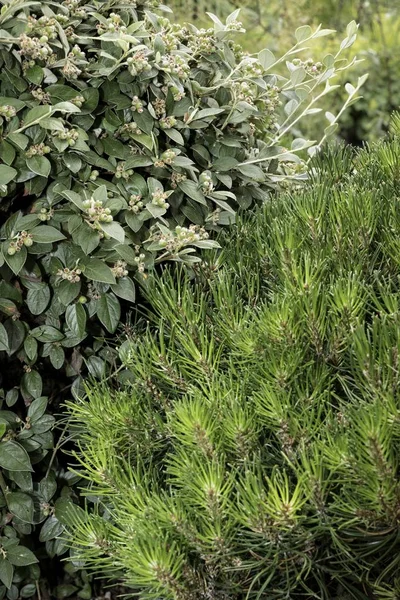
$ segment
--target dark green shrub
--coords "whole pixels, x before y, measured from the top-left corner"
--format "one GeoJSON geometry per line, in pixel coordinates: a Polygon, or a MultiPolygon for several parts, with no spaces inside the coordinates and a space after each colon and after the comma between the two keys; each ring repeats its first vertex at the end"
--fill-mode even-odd
{"type": "Polygon", "coordinates": [[[74,554],[104,576],[119,577],[142,599],[188,599],[303,598],[397,598],[400,593],[399,569],[400,483],[399,325],[400,137],[395,138],[353,155],[350,150],[331,150],[314,165],[323,171],[308,189],[272,199],[255,216],[245,218],[222,238],[223,249],[193,268],[192,277],[169,269],[149,287],[148,297],[154,310],[146,337],[140,332],[122,345],[119,353],[126,367],[119,384],[90,387],[87,398],[69,406],[79,437],[78,469],[87,480],[87,494],[95,509],[86,512],[62,505],[59,516],[69,524],[74,554]]]}

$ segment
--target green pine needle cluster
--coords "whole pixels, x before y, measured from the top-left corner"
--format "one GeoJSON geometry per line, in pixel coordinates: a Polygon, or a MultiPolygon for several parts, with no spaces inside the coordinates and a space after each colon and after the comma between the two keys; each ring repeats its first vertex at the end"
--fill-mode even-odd
{"type": "Polygon", "coordinates": [[[109,578],[120,577],[142,600],[349,599],[400,599],[400,363],[400,119],[396,119],[390,139],[355,153],[348,149],[331,149],[315,160],[311,186],[274,198],[252,216],[247,216],[221,238],[222,251],[214,251],[191,273],[169,269],[147,289],[152,311],[147,331],[134,335],[121,347],[124,381],[90,388],[86,399],[69,406],[81,449],[76,454],[82,475],[87,479],[88,510],[66,508],[75,557],[109,578]]]}

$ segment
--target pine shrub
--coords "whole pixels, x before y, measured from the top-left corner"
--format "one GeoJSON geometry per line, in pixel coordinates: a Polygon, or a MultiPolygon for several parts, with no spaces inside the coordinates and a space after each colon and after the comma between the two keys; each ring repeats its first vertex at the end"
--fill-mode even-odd
{"type": "Polygon", "coordinates": [[[400,137],[395,133],[390,139],[354,154],[351,150],[333,148],[318,158],[311,187],[273,199],[251,217],[247,216],[222,238],[223,251],[213,251],[190,273],[168,269],[147,290],[153,310],[146,335],[137,330],[119,349],[125,368],[119,381],[89,387],[87,398],[69,406],[78,440],[77,469],[87,480],[88,509],[84,511],[63,503],[58,514],[69,527],[74,556],[104,576],[121,578],[139,598],[184,600],[266,598],[399,599],[400,453],[399,353],[400,349],[399,239],[400,137]]]}

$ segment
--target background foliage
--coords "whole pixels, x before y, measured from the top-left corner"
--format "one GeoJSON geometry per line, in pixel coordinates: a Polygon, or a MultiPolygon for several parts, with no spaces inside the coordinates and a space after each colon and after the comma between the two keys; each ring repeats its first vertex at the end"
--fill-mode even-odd
{"type": "MultiPolygon", "coordinates": [[[[358,38],[352,51],[365,61],[355,68],[354,75],[367,72],[371,75],[363,91],[363,99],[340,120],[340,135],[347,141],[358,144],[366,140],[370,141],[381,137],[387,130],[391,112],[400,107],[400,92],[397,75],[400,67],[400,52],[398,44],[400,21],[400,2],[396,0],[358,0],[351,2],[344,0],[304,0],[297,2],[272,0],[268,2],[262,2],[258,0],[248,0],[237,4],[242,8],[240,17],[249,33],[242,38],[244,47],[253,52],[256,45],[260,49],[266,46],[275,52],[286,46],[291,38],[294,29],[301,24],[321,24],[337,29],[340,36],[349,20],[355,19],[360,25],[358,38]]],[[[167,0],[167,4],[181,20],[194,19],[204,24],[206,19],[205,12],[210,10],[221,16],[228,14],[236,6],[235,1],[220,0],[214,3],[205,1],[200,3],[189,0],[167,0]]],[[[314,138],[325,124],[321,114],[321,120],[315,116],[303,130],[305,136],[314,138]]],[[[329,98],[324,109],[336,114],[343,99],[342,91],[329,98]]],[[[313,44],[309,54],[319,53],[322,48],[313,44]]]]}
{"type": "Polygon", "coordinates": [[[68,525],[77,558],[103,574],[123,577],[130,588],[142,598],[190,599],[299,598],[396,598],[399,594],[400,412],[399,399],[399,226],[400,118],[396,119],[394,137],[367,150],[332,149],[314,163],[315,172],[312,187],[273,198],[253,216],[244,218],[221,239],[223,250],[208,254],[191,274],[168,270],[148,288],[150,328],[138,331],[119,349],[125,368],[122,384],[91,386],[86,399],[69,405],[79,442],[78,470],[87,480],[88,511],[64,505],[61,517],[68,525]]]}

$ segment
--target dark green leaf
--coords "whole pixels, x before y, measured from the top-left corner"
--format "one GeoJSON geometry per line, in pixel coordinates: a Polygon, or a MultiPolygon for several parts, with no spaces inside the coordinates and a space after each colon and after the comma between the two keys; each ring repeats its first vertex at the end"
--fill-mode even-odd
{"type": "Polygon", "coordinates": [[[26,159],[26,163],[29,170],[36,174],[44,177],[48,177],[50,173],[51,169],[51,164],[49,160],[44,156],[35,156],[26,159]]]}
{"type": "Polygon", "coordinates": [[[41,396],[43,384],[42,383],[42,379],[39,373],[35,370],[32,370],[25,373],[22,378],[21,383],[21,390],[24,395],[30,397],[37,398],[41,396]]]}
{"type": "Polygon", "coordinates": [[[5,585],[7,589],[10,589],[12,583],[14,572],[14,568],[12,564],[8,560],[3,557],[0,557],[0,578],[1,582],[5,585]]]}
{"type": "Polygon", "coordinates": [[[103,294],[99,301],[97,311],[97,315],[99,319],[104,326],[110,333],[114,333],[118,325],[120,317],[121,311],[120,304],[116,296],[112,293],[103,294]]]}
{"type": "Polygon", "coordinates": [[[60,341],[64,338],[64,334],[53,326],[44,325],[35,328],[31,330],[31,335],[41,342],[53,342],[60,341]]]}
{"type": "Polygon", "coordinates": [[[22,492],[13,492],[7,496],[8,507],[11,513],[16,516],[22,521],[28,523],[32,523],[34,510],[33,500],[29,495],[22,492]]]}
{"type": "Polygon", "coordinates": [[[112,291],[119,297],[128,301],[134,303],[136,295],[135,292],[135,286],[133,281],[128,277],[124,277],[119,279],[118,279],[116,284],[111,286],[112,291]]]}
{"type": "Polygon", "coordinates": [[[84,267],[84,274],[88,279],[99,282],[112,284],[115,283],[115,278],[110,267],[102,261],[95,258],[91,258],[83,263],[84,267]]]}
{"type": "Polygon", "coordinates": [[[81,303],[77,303],[71,305],[67,307],[66,314],[66,323],[69,328],[75,335],[80,336],[84,335],[85,331],[86,323],[86,312],[84,308],[81,303]]]}
{"type": "Polygon", "coordinates": [[[38,315],[44,312],[48,305],[50,301],[50,289],[48,285],[43,284],[35,288],[28,290],[27,299],[27,304],[30,311],[33,315],[38,315]]]}
{"type": "Polygon", "coordinates": [[[50,243],[58,241],[65,239],[65,237],[59,230],[54,227],[45,225],[41,225],[34,228],[30,232],[34,241],[40,243],[50,243]]]}
{"type": "Polygon", "coordinates": [[[0,164],[0,185],[5,185],[16,178],[17,174],[17,170],[9,166],[0,164]]]}
{"type": "Polygon", "coordinates": [[[0,465],[1,467],[10,471],[33,471],[28,454],[24,448],[18,443],[14,441],[0,441],[0,465]]]}
{"type": "Polygon", "coordinates": [[[8,560],[15,566],[27,566],[38,562],[38,560],[31,550],[25,547],[21,546],[16,546],[18,547],[8,550],[7,555],[8,560]]]}

